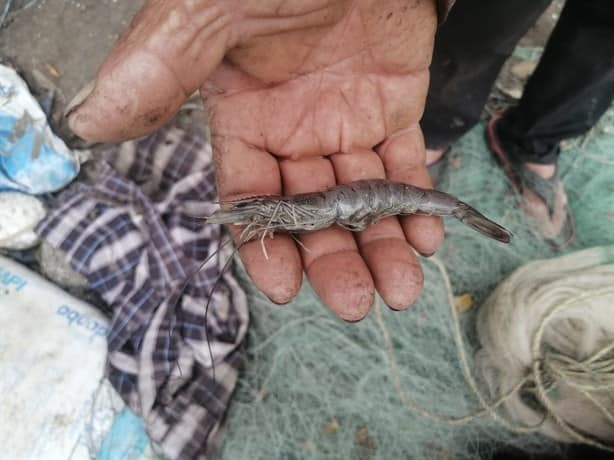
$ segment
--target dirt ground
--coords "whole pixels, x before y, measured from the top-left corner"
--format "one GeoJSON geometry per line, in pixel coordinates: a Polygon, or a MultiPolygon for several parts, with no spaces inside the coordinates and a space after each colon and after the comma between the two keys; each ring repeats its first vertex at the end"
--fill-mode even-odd
{"type": "MultiPolygon", "coordinates": [[[[5,7],[9,5],[9,12],[0,29],[0,59],[15,65],[24,76],[34,91],[38,93],[51,89],[55,91],[55,104],[53,108],[52,124],[57,131],[66,135],[61,116],[66,105],[81,87],[91,80],[120,32],[129,24],[131,18],[144,1],[138,0],[0,0],[0,18],[5,7]]],[[[544,44],[558,16],[564,0],[556,0],[521,42],[522,46],[540,46],[544,44]]],[[[512,89],[520,87],[524,76],[507,78],[512,73],[512,65],[507,65],[502,75],[503,85],[512,89]]],[[[195,111],[193,117],[202,118],[202,114],[195,111]]]]}
{"type": "MultiPolygon", "coordinates": [[[[141,0],[37,0],[13,0],[8,15],[0,32],[0,59],[6,60],[16,66],[35,92],[51,88],[56,89],[54,112],[56,116],[61,113],[66,105],[78,90],[95,76],[95,72],[120,32],[128,25],[131,18],[141,5],[141,0]],[[29,4],[33,5],[24,9],[29,4]]],[[[9,0],[0,0],[1,11],[9,0]]]]}

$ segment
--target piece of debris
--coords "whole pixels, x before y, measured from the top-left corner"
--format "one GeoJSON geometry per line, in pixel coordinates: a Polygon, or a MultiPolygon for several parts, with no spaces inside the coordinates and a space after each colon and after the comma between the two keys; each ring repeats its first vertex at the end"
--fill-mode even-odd
{"type": "Polygon", "coordinates": [[[270,394],[268,388],[263,386],[257,393],[256,396],[256,401],[260,402],[266,400],[270,394]]]}
{"type": "Polygon", "coordinates": [[[462,158],[458,155],[451,157],[450,163],[453,169],[461,169],[463,165],[463,163],[462,158]]]}
{"type": "Polygon", "coordinates": [[[69,149],[63,141],[53,133],[47,121],[47,117],[25,83],[13,69],[0,64],[0,191],[16,191],[32,194],[44,194],[62,189],[76,177],[80,169],[80,164],[77,155],[69,149]]]}
{"type": "Polygon", "coordinates": [[[28,249],[36,245],[39,241],[38,235],[33,231],[38,224],[46,215],[46,210],[43,204],[38,198],[18,192],[0,192],[0,248],[6,249],[19,250],[28,249]]]}
{"type": "Polygon", "coordinates": [[[52,64],[46,63],[46,67],[50,75],[56,78],[60,77],[60,73],[52,64]]]}
{"type": "Polygon", "coordinates": [[[468,311],[472,308],[474,303],[472,293],[464,293],[454,298],[454,304],[456,309],[458,313],[464,313],[468,311]]]}
{"type": "Polygon", "coordinates": [[[369,433],[368,427],[365,426],[359,429],[356,434],[356,444],[362,448],[366,450],[372,451],[376,449],[376,444],[374,440],[369,433]]]}
{"type": "Polygon", "coordinates": [[[41,271],[44,275],[57,284],[65,288],[83,289],[87,289],[89,285],[87,279],[81,274],[73,270],[70,265],[66,260],[66,254],[62,251],[43,241],[37,251],[37,259],[39,262],[41,271]]]}
{"type": "Polygon", "coordinates": [[[331,421],[326,424],[325,423],[324,429],[325,433],[330,434],[336,434],[340,427],[338,420],[334,417],[331,421]]]}

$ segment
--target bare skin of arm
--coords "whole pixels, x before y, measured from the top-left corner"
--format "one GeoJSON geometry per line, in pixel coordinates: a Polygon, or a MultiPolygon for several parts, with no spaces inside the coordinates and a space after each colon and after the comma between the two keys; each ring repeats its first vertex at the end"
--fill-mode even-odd
{"type": "MultiPolygon", "coordinates": [[[[258,194],[290,194],[319,190],[338,184],[369,178],[386,178],[429,188],[432,184],[425,166],[425,150],[419,125],[428,86],[428,72],[437,20],[435,0],[149,0],[113,48],[92,85],[76,97],[68,115],[73,132],[90,141],[115,141],[145,135],[168,121],[192,92],[200,90],[208,111],[220,200],[258,194]]],[[[274,303],[288,303],[300,289],[303,270],[322,301],[340,317],[351,322],[364,318],[372,304],[376,289],[391,308],[401,310],[415,302],[422,288],[423,276],[418,259],[412,249],[424,254],[435,252],[443,237],[443,223],[436,217],[410,216],[402,219],[388,218],[355,235],[337,227],[301,236],[301,246],[284,234],[266,241],[267,260],[258,241],[245,244],[239,252],[253,281],[274,303]]]]}

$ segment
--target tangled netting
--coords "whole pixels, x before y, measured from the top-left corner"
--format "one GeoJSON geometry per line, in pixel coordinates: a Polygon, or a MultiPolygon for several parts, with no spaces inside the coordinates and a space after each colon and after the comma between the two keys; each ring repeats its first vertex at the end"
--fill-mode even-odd
{"type": "MultiPolygon", "coordinates": [[[[468,385],[459,362],[447,289],[439,266],[424,259],[425,288],[417,304],[408,311],[399,313],[378,307],[359,324],[343,324],[320,304],[306,282],[298,298],[286,307],[275,306],[253,289],[239,267],[250,296],[251,319],[246,366],[228,416],[228,431],[222,453],[223,459],[370,459],[475,458],[478,453],[486,457],[496,447],[507,444],[529,452],[565,450],[542,435],[509,431],[487,415],[454,425],[426,417],[406,402],[409,396],[415,406],[446,419],[464,417],[483,408],[468,385]]],[[[491,157],[483,140],[483,124],[465,135],[448,157],[449,171],[441,188],[472,204],[515,234],[511,245],[503,245],[480,236],[453,220],[446,220],[446,240],[436,255],[445,267],[455,296],[470,292],[475,307],[460,315],[461,334],[467,351],[468,367],[478,374],[474,357],[479,347],[476,331],[476,314],[487,295],[514,270],[529,261],[556,256],[551,247],[534,232],[518,208],[505,177],[491,157]]],[[[576,221],[577,240],[567,251],[614,243],[614,110],[609,111],[593,131],[564,145],[559,167],[576,221]]]]}
{"type": "Polygon", "coordinates": [[[497,396],[507,394],[514,387],[521,385],[504,403],[510,428],[523,431],[534,430],[564,442],[582,442],[614,452],[614,397],[614,317],[611,312],[614,301],[614,245],[587,249],[544,261],[535,261],[522,266],[497,287],[481,308],[477,320],[477,331],[482,348],[478,353],[478,362],[492,393],[497,396]]]}

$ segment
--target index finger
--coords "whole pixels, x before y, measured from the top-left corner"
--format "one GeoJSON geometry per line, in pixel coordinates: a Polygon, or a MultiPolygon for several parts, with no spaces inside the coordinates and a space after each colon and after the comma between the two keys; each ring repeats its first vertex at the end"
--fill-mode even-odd
{"type": "MultiPolygon", "coordinates": [[[[251,195],[281,195],[282,185],[278,162],[272,155],[256,147],[248,145],[241,140],[218,136],[212,136],[212,142],[220,200],[227,201],[251,195]]],[[[277,234],[271,239],[267,238],[263,242],[266,246],[266,255],[260,241],[251,241],[244,244],[239,248],[239,253],[247,271],[255,285],[272,301],[278,304],[284,304],[293,299],[301,287],[302,275],[302,267],[300,255],[295,243],[288,235],[277,234]]],[[[231,229],[236,238],[241,231],[237,226],[231,229]]]]}
{"type": "MultiPolygon", "coordinates": [[[[418,125],[399,132],[389,137],[377,150],[382,159],[388,179],[411,184],[425,188],[432,188],[432,182],[424,161],[425,151],[422,133],[418,125]]],[[[425,256],[430,255],[436,251],[444,239],[444,227],[441,218],[434,216],[410,215],[401,218],[401,223],[408,241],[419,252],[425,256]]]]}

